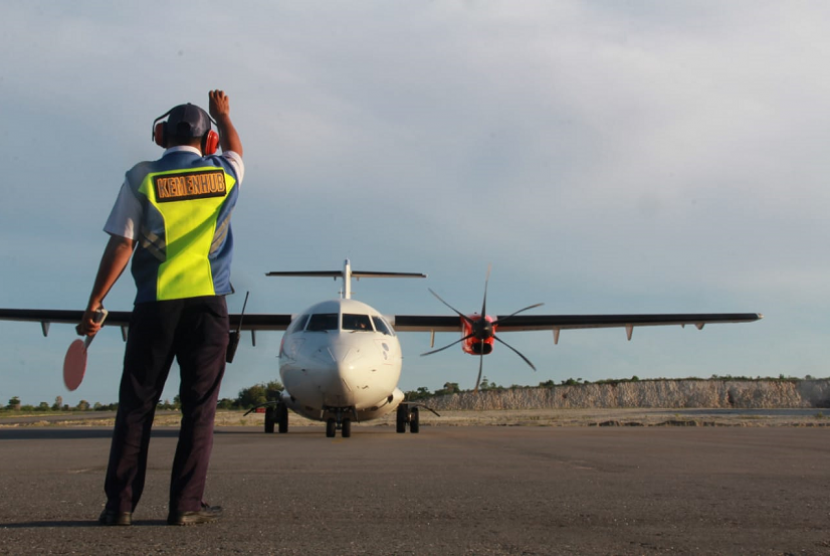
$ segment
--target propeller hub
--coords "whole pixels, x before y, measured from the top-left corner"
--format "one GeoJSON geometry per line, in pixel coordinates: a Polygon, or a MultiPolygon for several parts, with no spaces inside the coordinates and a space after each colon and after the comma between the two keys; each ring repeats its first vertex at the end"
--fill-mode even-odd
{"type": "Polygon", "coordinates": [[[478,321],[477,321],[473,327],[473,331],[476,338],[483,341],[494,337],[494,332],[492,324],[486,317],[484,317],[478,321]]]}

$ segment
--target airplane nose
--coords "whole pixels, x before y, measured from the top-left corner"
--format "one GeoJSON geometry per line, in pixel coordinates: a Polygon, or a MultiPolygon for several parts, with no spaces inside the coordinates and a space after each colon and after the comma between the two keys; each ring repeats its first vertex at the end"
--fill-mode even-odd
{"type": "Polygon", "coordinates": [[[349,405],[354,392],[357,387],[355,383],[355,362],[361,357],[360,352],[351,346],[334,343],[319,352],[315,358],[318,364],[320,384],[321,390],[327,393],[327,398],[331,398],[327,403],[334,405],[349,405]]]}

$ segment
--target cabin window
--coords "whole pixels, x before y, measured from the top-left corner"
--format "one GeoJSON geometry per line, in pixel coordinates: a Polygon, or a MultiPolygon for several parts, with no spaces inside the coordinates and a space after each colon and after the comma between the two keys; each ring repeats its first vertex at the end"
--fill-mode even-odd
{"type": "Polygon", "coordinates": [[[372,320],[378,332],[380,332],[386,335],[394,336],[391,326],[380,316],[372,316],[372,320]]]}
{"type": "Polygon", "coordinates": [[[310,318],[307,327],[307,331],[313,332],[314,331],[319,331],[338,330],[338,313],[331,313],[329,314],[313,314],[310,318]]]}
{"type": "Polygon", "coordinates": [[[286,330],[286,334],[291,334],[302,331],[305,327],[309,319],[309,314],[302,314],[297,319],[293,320],[289,326],[286,330]]]}
{"type": "Polygon", "coordinates": [[[359,331],[374,332],[369,315],[363,314],[349,314],[343,313],[343,329],[351,331],[359,331]]]}

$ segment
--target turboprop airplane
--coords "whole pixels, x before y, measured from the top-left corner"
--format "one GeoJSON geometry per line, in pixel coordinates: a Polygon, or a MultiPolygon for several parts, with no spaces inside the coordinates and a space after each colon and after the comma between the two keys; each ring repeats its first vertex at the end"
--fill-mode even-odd
{"type": "MultiPolygon", "coordinates": [[[[229,319],[238,340],[239,330],[250,330],[255,345],[255,332],[261,330],[284,331],[279,354],[279,370],[284,388],[278,400],[266,404],[265,432],[288,432],[288,409],[308,418],[325,422],[326,437],[335,437],[338,430],[344,438],[351,436],[351,423],[376,419],[396,410],[396,429],[397,433],[419,433],[419,406],[406,401],[398,385],[402,367],[402,353],[397,332],[431,332],[433,348],[435,332],[461,332],[462,337],[449,345],[423,354],[430,355],[460,343],[463,351],[479,357],[479,370],[475,390],[481,382],[484,356],[492,352],[496,342],[505,345],[535,369],[527,358],[497,336],[496,332],[552,330],[554,342],[558,344],[561,330],[616,327],[625,328],[630,341],[634,327],[691,324],[701,330],[706,323],[739,323],[756,321],[764,317],[756,313],[604,315],[519,315],[542,304],[531,305],[508,315],[491,316],[486,313],[488,270],[481,313],[467,315],[458,311],[430,290],[435,297],[454,311],[456,315],[384,315],[367,304],[351,299],[351,278],[426,278],[425,274],[354,271],[347,259],[341,271],[268,272],[268,276],[332,277],[343,281],[340,298],[317,303],[298,314],[232,314],[229,319]]],[[[0,320],[39,321],[46,336],[51,322],[77,324],[84,311],[0,309],[0,320]]],[[[131,313],[110,311],[104,326],[120,326],[124,340],[131,313]]]]}

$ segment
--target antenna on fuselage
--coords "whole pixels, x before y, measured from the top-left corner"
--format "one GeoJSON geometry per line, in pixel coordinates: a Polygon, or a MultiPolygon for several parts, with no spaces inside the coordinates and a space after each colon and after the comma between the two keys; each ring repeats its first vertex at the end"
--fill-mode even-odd
{"type": "Polygon", "coordinates": [[[331,277],[336,279],[340,276],[343,280],[343,288],[340,294],[343,299],[351,299],[351,279],[370,278],[426,278],[428,275],[421,273],[405,273],[389,272],[367,271],[352,271],[349,259],[345,259],[343,271],[276,271],[266,273],[266,276],[299,277],[331,277]]]}

